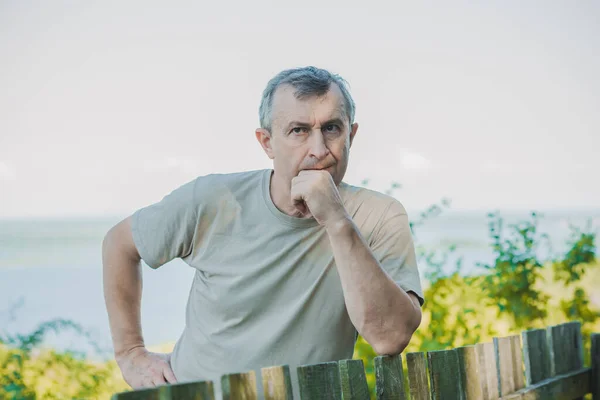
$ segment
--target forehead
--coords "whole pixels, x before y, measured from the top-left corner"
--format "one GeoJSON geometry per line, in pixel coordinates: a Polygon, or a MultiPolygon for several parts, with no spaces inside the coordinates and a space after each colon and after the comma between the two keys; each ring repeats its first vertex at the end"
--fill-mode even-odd
{"type": "Polygon", "coordinates": [[[323,96],[315,96],[304,97],[300,99],[296,97],[296,89],[287,83],[278,87],[274,93],[272,105],[272,114],[273,122],[277,122],[284,123],[290,120],[306,120],[311,121],[314,119],[318,120],[334,118],[345,118],[346,115],[344,98],[339,87],[335,84],[331,84],[328,91],[323,96]]]}

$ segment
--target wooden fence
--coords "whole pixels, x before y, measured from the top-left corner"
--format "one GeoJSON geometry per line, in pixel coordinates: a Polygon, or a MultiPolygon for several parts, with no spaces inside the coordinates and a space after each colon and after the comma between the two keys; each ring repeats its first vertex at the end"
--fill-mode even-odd
{"type": "MultiPolygon", "coordinates": [[[[580,322],[570,322],[541,329],[524,331],[521,335],[494,338],[492,342],[461,347],[449,350],[376,357],[374,363],[376,378],[376,398],[388,400],[427,400],[432,399],[455,400],[531,400],[538,399],[567,400],[580,399],[591,392],[594,400],[600,400],[600,333],[592,335],[591,354],[591,367],[584,367],[584,350],[580,322]],[[406,361],[407,378],[403,361],[406,361]]],[[[343,360],[297,367],[300,400],[364,400],[370,398],[362,360],[343,360]]],[[[161,386],[156,388],[125,392],[113,395],[113,400],[215,400],[212,382],[204,381],[161,386]]],[[[289,366],[275,366],[261,369],[265,400],[293,400],[290,370],[289,366]]],[[[258,398],[255,371],[225,375],[221,377],[223,400],[249,400],[258,398]]]]}

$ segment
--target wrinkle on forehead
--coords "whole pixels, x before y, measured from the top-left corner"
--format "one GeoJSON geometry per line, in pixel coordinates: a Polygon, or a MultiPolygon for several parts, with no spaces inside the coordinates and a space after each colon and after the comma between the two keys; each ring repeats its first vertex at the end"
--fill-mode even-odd
{"type": "Polygon", "coordinates": [[[331,85],[329,91],[320,96],[317,95],[305,96],[298,98],[295,93],[295,89],[290,85],[283,85],[277,89],[273,99],[273,106],[272,125],[284,127],[291,121],[300,121],[314,125],[319,121],[324,122],[333,119],[338,118],[345,122],[347,121],[348,117],[343,96],[340,89],[335,85],[331,85]],[[337,100],[336,106],[326,115],[319,109],[322,104],[333,100],[337,100]],[[317,114],[321,111],[321,115],[317,114]]]}

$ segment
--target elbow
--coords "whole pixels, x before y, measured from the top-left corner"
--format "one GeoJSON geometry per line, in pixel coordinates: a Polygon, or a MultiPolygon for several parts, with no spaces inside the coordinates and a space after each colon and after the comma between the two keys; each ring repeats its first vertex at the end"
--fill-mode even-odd
{"type": "Polygon", "coordinates": [[[397,355],[403,352],[408,345],[411,339],[402,339],[404,340],[386,341],[377,342],[372,345],[373,349],[378,356],[392,356],[397,355]]]}
{"type": "Polygon", "coordinates": [[[374,341],[371,345],[373,349],[378,356],[383,356],[387,355],[391,356],[399,354],[403,352],[409,344],[414,333],[420,325],[422,317],[420,310],[417,310],[413,318],[405,323],[402,329],[398,329],[393,333],[389,333],[379,339],[374,341]]]}
{"type": "Polygon", "coordinates": [[[372,344],[372,348],[378,356],[391,356],[399,354],[403,352],[409,344],[412,337],[412,333],[401,333],[388,338],[376,341],[372,344]]]}

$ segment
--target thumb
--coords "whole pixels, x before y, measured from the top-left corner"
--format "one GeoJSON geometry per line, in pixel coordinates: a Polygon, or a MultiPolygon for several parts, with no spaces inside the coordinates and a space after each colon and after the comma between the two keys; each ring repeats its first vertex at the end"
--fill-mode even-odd
{"type": "MultiPolygon", "coordinates": [[[[177,380],[174,374],[170,365],[170,362],[167,362],[163,369],[163,375],[167,381],[167,382],[172,384],[177,383],[177,380]]],[[[170,356],[169,354],[169,358],[170,360],[170,356]]]]}

